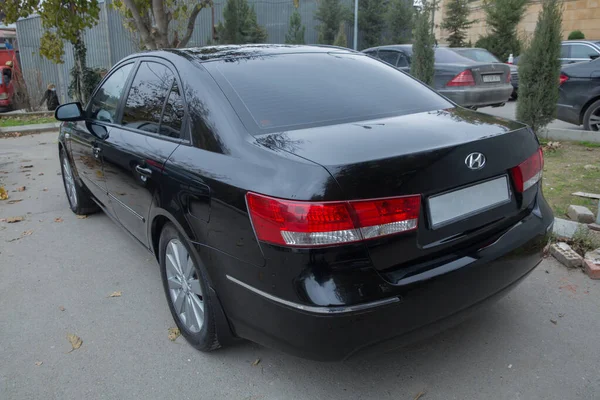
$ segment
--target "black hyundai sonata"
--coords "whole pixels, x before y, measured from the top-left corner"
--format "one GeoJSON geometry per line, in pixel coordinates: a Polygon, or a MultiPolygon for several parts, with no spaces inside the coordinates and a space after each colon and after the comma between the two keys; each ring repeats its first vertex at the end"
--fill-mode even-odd
{"type": "Polygon", "coordinates": [[[59,149],[64,184],[71,209],[78,215],[103,210],[158,258],[168,305],[182,334],[196,348],[208,352],[241,337],[309,359],[340,360],[372,348],[388,350],[454,323],[517,285],[539,262],[554,219],[541,191],[543,160],[537,137],[525,125],[460,108],[418,81],[392,67],[360,53],[333,47],[263,45],[212,47],[142,53],[125,58],[110,71],[84,108],[75,102],[58,107],[55,118],[62,120],[59,149]]]}

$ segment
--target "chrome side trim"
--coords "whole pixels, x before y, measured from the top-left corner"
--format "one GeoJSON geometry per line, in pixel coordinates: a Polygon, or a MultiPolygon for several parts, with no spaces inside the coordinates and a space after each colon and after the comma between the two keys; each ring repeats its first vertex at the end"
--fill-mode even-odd
{"type": "Polygon", "coordinates": [[[288,301],[272,295],[251,286],[229,275],[226,275],[227,279],[267,299],[291,308],[311,313],[322,314],[341,314],[367,310],[382,306],[400,302],[399,297],[393,297],[366,303],[349,306],[332,306],[328,307],[310,306],[300,304],[288,301]]]}
{"type": "Polygon", "coordinates": [[[145,218],[132,209],[111,193],[109,191],[108,196],[112,199],[113,199],[117,202],[124,208],[131,213],[136,217],[143,222],[145,222],[145,218]]]}

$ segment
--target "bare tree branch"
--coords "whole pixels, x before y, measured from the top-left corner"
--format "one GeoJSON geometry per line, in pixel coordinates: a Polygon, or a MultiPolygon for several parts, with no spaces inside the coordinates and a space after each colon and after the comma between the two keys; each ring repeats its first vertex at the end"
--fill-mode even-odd
{"type": "MultiPolygon", "coordinates": [[[[180,42],[175,46],[179,48],[187,46],[188,43],[193,33],[196,19],[200,11],[207,6],[211,5],[212,1],[210,0],[205,0],[196,4],[189,17],[185,35],[183,37],[180,42]]],[[[211,27],[212,32],[213,27],[211,27]]]]}
{"type": "Polygon", "coordinates": [[[151,49],[156,49],[156,44],[154,40],[152,40],[151,34],[147,26],[144,22],[144,20],[135,4],[133,0],[123,0],[123,2],[127,8],[131,11],[133,19],[139,31],[140,36],[145,45],[151,49]]]}

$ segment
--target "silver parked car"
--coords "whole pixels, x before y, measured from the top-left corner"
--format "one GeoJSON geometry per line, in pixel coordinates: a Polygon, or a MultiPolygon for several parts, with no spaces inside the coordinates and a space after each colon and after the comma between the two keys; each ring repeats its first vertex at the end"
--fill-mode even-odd
{"type": "MultiPolygon", "coordinates": [[[[456,103],[462,106],[472,108],[491,106],[503,106],[509,99],[513,91],[511,83],[511,72],[508,65],[488,62],[479,62],[462,56],[447,48],[437,47],[435,51],[435,62],[434,89],[456,103]]],[[[363,52],[386,62],[405,72],[410,73],[410,67],[412,55],[412,45],[391,45],[377,47],[364,50],[363,52]]]]}

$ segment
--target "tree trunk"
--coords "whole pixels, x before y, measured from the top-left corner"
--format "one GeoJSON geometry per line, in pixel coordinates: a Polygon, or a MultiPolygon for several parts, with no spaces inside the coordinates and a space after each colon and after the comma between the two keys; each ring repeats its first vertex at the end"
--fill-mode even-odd
{"type": "Polygon", "coordinates": [[[86,49],[85,44],[83,40],[83,35],[81,31],[78,34],[77,40],[74,44],[74,66],[76,73],[76,89],[78,100],[84,105],[87,99],[87,94],[84,89],[84,71],[86,67],[86,49]]]}

